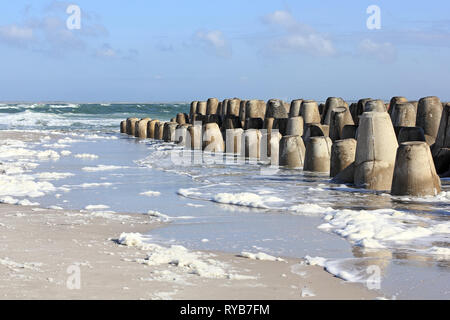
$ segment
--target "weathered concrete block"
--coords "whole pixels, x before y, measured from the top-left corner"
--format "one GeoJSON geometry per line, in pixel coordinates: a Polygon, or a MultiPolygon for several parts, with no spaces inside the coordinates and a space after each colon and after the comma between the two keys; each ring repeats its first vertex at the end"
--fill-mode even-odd
{"type": "Polygon", "coordinates": [[[215,115],[217,114],[219,102],[217,98],[210,98],[207,100],[206,115],[215,115]]]}
{"type": "Polygon", "coordinates": [[[292,100],[291,103],[289,113],[289,117],[296,117],[300,116],[300,113],[301,105],[303,101],[303,99],[294,99],[296,100],[292,100]]]}
{"type": "Polygon", "coordinates": [[[356,107],[350,110],[355,125],[359,125],[359,117],[364,111],[365,104],[369,101],[373,99],[370,98],[364,98],[357,101],[356,107]]]}
{"type": "Polygon", "coordinates": [[[360,117],[360,124],[358,130],[357,144],[355,162],[355,174],[354,181],[355,185],[369,189],[376,190],[390,190],[392,181],[396,152],[398,145],[394,129],[392,125],[388,112],[365,112],[360,117]]]}
{"type": "Polygon", "coordinates": [[[135,126],[136,130],[135,137],[142,138],[144,139],[147,138],[147,126],[149,121],[151,121],[151,119],[149,118],[144,118],[135,123],[137,124],[135,126]]]}
{"type": "Polygon", "coordinates": [[[321,123],[326,125],[330,125],[332,113],[336,108],[345,106],[344,101],[342,98],[333,97],[329,97],[326,101],[324,109],[322,115],[321,123]]]}
{"type": "Polygon", "coordinates": [[[164,124],[167,122],[157,122],[155,125],[155,139],[159,140],[163,140],[164,126],[164,124]]]}
{"type": "Polygon", "coordinates": [[[303,118],[300,116],[296,116],[294,117],[290,117],[287,122],[286,135],[293,136],[303,136],[304,131],[304,127],[303,118]]]}
{"type": "Polygon", "coordinates": [[[404,97],[398,96],[396,96],[391,98],[388,109],[388,113],[391,115],[394,108],[397,103],[405,103],[409,101],[404,97]]]}
{"type": "Polygon", "coordinates": [[[190,105],[189,119],[192,121],[193,121],[194,115],[195,115],[197,111],[197,107],[198,101],[192,101],[190,105]]]}
{"type": "Polygon", "coordinates": [[[301,105],[300,112],[300,116],[302,116],[305,126],[306,124],[315,123],[320,123],[321,121],[321,117],[320,115],[318,106],[316,101],[312,100],[304,100],[301,105]]]}
{"type": "Polygon", "coordinates": [[[124,120],[120,122],[120,133],[126,133],[126,124],[127,122],[128,121],[124,120]]]}
{"type": "Polygon", "coordinates": [[[178,113],[176,117],[176,119],[175,119],[178,124],[185,124],[189,122],[189,116],[185,113],[178,113]]]}
{"type": "Polygon", "coordinates": [[[365,103],[363,111],[366,112],[386,112],[386,106],[383,100],[375,99],[371,99],[365,103]]]}
{"type": "Polygon", "coordinates": [[[344,107],[335,107],[331,112],[331,117],[330,121],[329,134],[332,141],[343,139],[343,128],[347,125],[354,125],[353,119],[350,112],[348,108],[344,107]]]}
{"type": "Polygon", "coordinates": [[[207,103],[206,101],[198,101],[197,105],[196,114],[201,115],[206,115],[207,103]]]}
{"type": "Polygon", "coordinates": [[[434,144],[439,129],[440,121],[442,114],[443,108],[439,98],[435,97],[426,97],[420,99],[418,104],[416,120],[416,126],[423,128],[426,140],[429,145],[434,144]]]}
{"type": "Polygon", "coordinates": [[[224,152],[225,150],[225,146],[222,134],[219,127],[216,123],[208,123],[203,126],[203,140],[202,144],[203,150],[211,152],[224,152]]]}
{"type": "Polygon", "coordinates": [[[405,142],[400,145],[397,152],[394,172],[391,191],[391,194],[396,195],[428,196],[429,195],[434,196],[441,192],[441,187],[440,180],[436,172],[429,146],[426,142],[405,142]]]}
{"type": "Polygon", "coordinates": [[[303,167],[305,155],[305,146],[302,139],[299,135],[289,135],[282,137],[279,143],[279,166],[285,166],[289,168],[296,168],[303,167]]]}
{"type": "Polygon", "coordinates": [[[151,139],[155,139],[155,127],[157,122],[158,124],[159,120],[154,119],[156,120],[152,120],[147,123],[147,137],[151,139]]]}
{"type": "Polygon", "coordinates": [[[228,101],[227,109],[226,114],[228,116],[233,116],[237,117],[238,120],[239,118],[239,114],[240,104],[241,100],[237,98],[233,98],[228,101]]]}
{"type": "Polygon", "coordinates": [[[242,128],[239,128],[235,129],[230,129],[226,130],[226,153],[231,154],[242,155],[244,154],[243,137],[244,130],[242,128]]]}
{"type": "Polygon", "coordinates": [[[406,102],[399,102],[394,104],[391,110],[391,117],[394,127],[415,127],[416,121],[416,110],[413,104],[406,102]]]}
{"type": "MultiPolygon", "coordinates": [[[[350,165],[355,162],[356,149],[357,141],[354,139],[346,139],[342,140],[338,140],[334,141],[331,149],[330,172],[330,177],[334,177],[350,165]]],[[[353,175],[351,180],[353,182],[353,175]]]]}
{"type": "Polygon", "coordinates": [[[261,130],[254,129],[244,130],[243,137],[244,143],[245,157],[249,159],[250,160],[256,160],[260,159],[261,155],[261,139],[262,135],[260,131],[261,130]]]}
{"type": "Polygon", "coordinates": [[[285,105],[283,101],[278,99],[270,99],[267,103],[267,107],[265,115],[266,118],[273,118],[277,119],[284,118],[288,118],[288,113],[286,109],[285,105]]]}
{"type": "Polygon", "coordinates": [[[175,131],[178,125],[178,123],[174,122],[166,122],[163,127],[163,140],[166,142],[174,142],[175,140],[175,131]]]}
{"type": "Polygon", "coordinates": [[[304,171],[326,172],[330,172],[330,162],[332,141],[329,137],[319,136],[314,137],[310,137],[306,144],[306,149],[304,165],[304,171]]]}
{"type": "Polygon", "coordinates": [[[187,141],[188,141],[187,137],[188,133],[188,128],[193,125],[187,124],[178,124],[176,128],[175,133],[174,142],[178,144],[180,146],[186,146],[187,141]]]}
{"type": "Polygon", "coordinates": [[[194,123],[193,125],[187,128],[188,133],[189,137],[186,141],[186,142],[190,141],[190,148],[194,150],[202,150],[202,125],[201,125],[194,123]]]}
{"type": "Polygon", "coordinates": [[[127,122],[126,133],[129,135],[133,135],[134,137],[135,129],[135,125],[138,120],[139,122],[139,119],[137,118],[127,118],[127,122]]]}
{"type": "Polygon", "coordinates": [[[263,119],[265,118],[266,110],[266,102],[262,100],[249,100],[246,102],[245,113],[245,117],[248,119],[255,118],[259,118],[263,119]]]}
{"type": "Polygon", "coordinates": [[[442,148],[450,148],[450,105],[448,102],[443,109],[437,136],[433,148],[433,155],[434,155],[442,148]]]}
{"type": "Polygon", "coordinates": [[[243,128],[245,127],[246,113],[246,108],[247,100],[242,100],[240,101],[239,112],[239,119],[241,123],[241,127],[243,128]]]}

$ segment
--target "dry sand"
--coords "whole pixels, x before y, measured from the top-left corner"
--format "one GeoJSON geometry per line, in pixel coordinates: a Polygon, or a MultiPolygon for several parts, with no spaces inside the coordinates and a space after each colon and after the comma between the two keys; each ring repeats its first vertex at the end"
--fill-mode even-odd
{"type": "Polygon", "coordinates": [[[7,299],[373,299],[382,295],[378,292],[368,290],[360,284],[348,283],[331,275],[318,266],[300,265],[301,259],[288,259],[284,262],[253,260],[229,254],[215,252],[213,259],[227,264],[234,273],[241,275],[256,276],[256,279],[239,280],[233,279],[211,279],[181,271],[169,265],[149,266],[132,260],[146,258],[146,252],[138,248],[120,245],[116,240],[122,232],[136,232],[143,233],[165,225],[152,216],[115,214],[114,219],[94,216],[90,213],[36,208],[2,204],[0,208],[0,299],[7,299]],[[68,289],[66,282],[73,274],[73,270],[68,267],[77,265],[80,271],[80,289],[68,289]],[[160,279],[161,270],[172,270],[175,279],[160,279]],[[296,274],[291,271],[292,265],[297,269],[296,274]],[[315,296],[307,297],[312,292],[315,296]]]}

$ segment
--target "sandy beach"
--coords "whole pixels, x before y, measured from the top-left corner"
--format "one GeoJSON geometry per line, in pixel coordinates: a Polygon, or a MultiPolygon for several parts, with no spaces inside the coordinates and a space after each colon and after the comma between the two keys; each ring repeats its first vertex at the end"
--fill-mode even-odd
{"type": "Polygon", "coordinates": [[[0,299],[231,299],[373,299],[380,296],[378,292],[368,290],[359,284],[348,283],[329,274],[320,267],[304,265],[300,259],[285,259],[285,261],[268,261],[254,260],[230,254],[206,252],[202,254],[213,255],[208,258],[225,264],[227,272],[236,275],[236,279],[202,277],[168,263],[155,266],[150,266],[135,261],[146,257],[146,252],[137,248],[118,244],[117,240],[122,232],[140,233],[165,226],[158,219],[147,216],[137,215],[116,214],[115,219],[93,216],[88,213],[73,212],[2,204],[0,208],[0,228],[1,232],[0,253],[0,299]],[[69,266],[79,266],[80,274],[80,289],[68,289],[67,281],[72,274],[69,266]],[[164,271],[170,272],[169,277],[163,278],[164,271]]]}

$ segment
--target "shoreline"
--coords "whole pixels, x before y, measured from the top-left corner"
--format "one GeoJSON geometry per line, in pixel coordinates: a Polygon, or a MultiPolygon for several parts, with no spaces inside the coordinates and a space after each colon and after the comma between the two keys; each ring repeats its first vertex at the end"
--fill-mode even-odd
{"type": "Polygon", "coordinates": [[[112,219],[74,211],[45,209],[34,207],[0,204],[0,229],[2,233],[0,264],[0,299],[195,299],[374,299],[383,295],[378,292],[369,290],[361,284],[346,282],[333,276],[318,266],[300,265],[302,259],[285,259],[281,261],[254,260],[227,253],[217,252],[200,252],[224,265],[238,276],[232,279],[204,277],[175,268],[168,264],[162,264],[153,266],[135,262],[145,258],[146,250],[117,244],[117,239],[122,232],[138,232],[142,233],[167,225],[150,216],[134,214],[130,215],[115,213],[116,219],[112,219]],[[68,289],[67,282],[78,266],[80,273],[80,289],[68,289]],[[168,277],[163,277],[165,270],[171,270],[168,277]],[[127,217],[125,220],[118,217],[127,217]]]}

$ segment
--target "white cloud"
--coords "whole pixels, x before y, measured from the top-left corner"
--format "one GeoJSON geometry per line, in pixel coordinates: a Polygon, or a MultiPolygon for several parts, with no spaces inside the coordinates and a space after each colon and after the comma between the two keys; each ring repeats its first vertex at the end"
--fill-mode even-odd
{"type": "Polygon", "coordinates": [[[395,61],[397,57],[397,49],[392,43],[388,42],[379,43],[374,41],[370,39],[364,39],[359,43],[358,50],[359,54],[371,58],[373,58],[381,62],[389,63],[395,61]]]}
{"type": "Polygon", "coordinates": [[[31,28],[18,26],[14,24],[10,24],[12,25],[8,25],[0,27],[0,35],[3,39],[12,40],[17,40],[21,41],[26,40],[31,40],[33,37],[33,31],[31,28]]]}
{"type": "Polygon", "coordinates": [[[220,30],[214,30],[210,31],[200,31],[196,32],[195,37],[196,40],[204,45],[206,49],[211,50],[218,56],[227,58],[231,57],[232,52],[231,45],[220,30]]]}
{"type": "Polygon", "coordinates": [[[108,58],[112,58],[117,56],[117,52],[108,44],[103,44],[103,46],[96,51],[96,56],[99,57],[108,58]]]}
{"type": "Polygon", "coordinates": [[[281,35],[279,35],[268,44],[269,50],[273,52],[284,53],[297,53],[301,52],[321,56],[332,56],[337,52],[332,41],[325,35],[320,33],[309,26],[301,23],[294,18],[290,12],[278,10],[263,17],[262,22],[267,25],[277,28],[280,28],[285,32],[281,35]]]}

